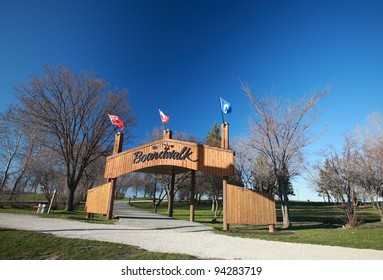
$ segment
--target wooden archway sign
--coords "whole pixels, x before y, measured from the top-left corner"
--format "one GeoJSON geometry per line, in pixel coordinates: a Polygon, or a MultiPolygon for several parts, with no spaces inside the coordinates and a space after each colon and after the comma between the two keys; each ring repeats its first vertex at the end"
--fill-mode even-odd
{"type": "Polygon", "coordinates": [[[170,205],[170,217],[172,214],[174,179],[174,175],[191,171],[192,176],[191,180],[190,221],[194,221],[195,171],[201,171],[223,177],[225,182],[228,177],[234,175],[234,151],[228,149],[228,123],[222,123],[222,143],[221,148],[218,148],[191,142],[181,141],[172,139],[172,132],[166,128],[163,133],[163,139],[156,141],[122,152],[123,134],[119,132],[116,134],[113,154],[106,159],[106,163],[104,177],[109,181],[98,190],[103,192],[103,196],[108,196],[108,200],[103,203],[97,198],[96,189],[89,190],[87,199],[86,208],[87,213],[95,213],[106,214],[108,219],[112,218],[115,189],[116,180],[118,176],[132,172],[144,172],[148,173],[173,175],[172,180],[171,196],[169,200],[170,205]],[[93,204],[92,201],[98,201],[93,204]]]}
{"type": "Polygon", "coordinates": [[[118,176],[132,172],[141,172],[172,175],[172,180],[169,201],[169,216],[172,216],[173,210],[174,188],[174,176],[178,174],[191,171],[190,208],[190,221],[194,222],[195,171],[200,171],[223,177],[223,230],[229,230],[229,224],[269,224],[269,231],[274,231],[276,221],[274,196],[262,194],[228,184],[228,178],[234,175],[234,151],[229,149],[229,125],[225,121],[222,125],[221,149],[196,143],[176,140],[172,140],[172,134],[170,130],[164,130],[163,139],[146,144],[133,149],[122,152],[123,133],[116,133],[113,155],[107,157],[104,177],[107,179],[107,183],[94,189],[89,189],[86,204],[86,210],[87,216],[93,213],[107,214],[107,219],[112,219],[116,180],[118,176]]]}

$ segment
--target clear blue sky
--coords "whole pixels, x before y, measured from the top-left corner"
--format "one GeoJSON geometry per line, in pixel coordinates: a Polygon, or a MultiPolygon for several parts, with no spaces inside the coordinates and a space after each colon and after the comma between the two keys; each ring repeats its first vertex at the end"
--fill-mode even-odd
{"type": "MultiPolygon", "coordinates": [[[[172,118],[167,126],[174,131],[183,131],[203,139],[213,124],[222,122],[217,97],[221,96],[232,103],[233,112],[225,117],[230,124],[231,139],[246,133],[251,110],[247,98],[241,90],[239,80],[249,83],[255,93],[260,95],[272,89],[275,95],[296,99],[316,89],[332,86],[331,92],[319,106],[323,114],[319,126],[328,126],[327,133],[309,149],[315,152],[327,144],[342,143],[342,132],[354,130],[357,124],[363,124],[365,116],[372,111],[383,111],[383,1],[325,1],[255,1],[202,1],[198,0],[188,1],[146,0],[138,1],[24,0],[0,0],[0,111],[4,111],[9,104],[14,103],[13,88],[33,74],[39,74],[43,64],[72,66],[76,70],[93,69],[113,87],[128,88],[137,123],[134,133],[138,142],[152,131],[153,127],[161,125],[157,109],[159,107],[172,118]]],[[[301,182],[298,187],[300,199],[316,198],[301,182]]]]}

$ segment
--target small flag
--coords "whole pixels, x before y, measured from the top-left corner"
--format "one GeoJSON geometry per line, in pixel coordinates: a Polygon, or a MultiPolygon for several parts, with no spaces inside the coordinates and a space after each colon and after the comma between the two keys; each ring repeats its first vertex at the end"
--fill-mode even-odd
{"type": "Polygon", "coordinates": [[[167,124],[168,120],[169,122],[170,116],[167,116],[159,109],[158,108],[160,116],[160,117],[163,125],[167,124]]]}
{"type": "Polygon", "coordinates": [[[109,118],[110,118],[111,122],[113,125],[117,125],[120,129],[122,131],[124,127],[124,123],[123,122],[118,116],[114,115],[112,115],[108,114],[109,118]]]}
{"type": "Polygon", "coordinates": [[[232,109],[231,104],[222,98],[220,96],[221,110],[222,112],[226,114],[231,113],[232,109]]]}

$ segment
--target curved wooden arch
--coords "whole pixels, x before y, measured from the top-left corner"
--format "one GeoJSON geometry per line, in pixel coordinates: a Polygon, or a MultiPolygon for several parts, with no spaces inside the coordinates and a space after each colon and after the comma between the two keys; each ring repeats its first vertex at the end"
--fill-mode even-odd
{"type": "Polygon", "coordinates": [[[148,144],[107,157],[104,178],[115,178],[124,174],[136,171],[159,174],[177,174],[186,172],[191,170],[204,172],[220,176],[230,176],[234,175],[234,151],[230,150],[213,147],[196,143],[189,142],[170,139],[162,139],[164,140],[155,141],[148,144]]]}

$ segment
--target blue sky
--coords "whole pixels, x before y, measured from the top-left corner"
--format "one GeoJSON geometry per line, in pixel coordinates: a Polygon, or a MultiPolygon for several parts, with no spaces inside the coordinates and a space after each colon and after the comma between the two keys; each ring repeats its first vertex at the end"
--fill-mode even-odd
{"type": "MultiPolygon", "coordinates": [[[[195,135],[202,140],[215,122],[220,123],[221,119],[218,97],[222,97],[232,104],[233,112],[225,118],[229,121],[231,138],[246,134],[251,110],[246,96],[240,88],[240,80],[249,83],[257,96],[274,89],[272,94],[295,100],[314,90],[320,90],[330,85],[333,89],[320,105],[322,117],[317,127],[327,127],[327,132],[310,150],[313,154],[328,144],[340,144],[344,131],[354,131],[356,125],[364,123],[365,116],[372,111],[382,112],[383,92],[383,1],[309,1],[237,1],[176,1],[172,0],[154,1],[109,1],[36,0],[32,1],[0,0],[0,111],[4,111],[8,105],[14,103],[13,88],[33,74],[40,74],[43,64],[72,66],[74,70],[93,69],[98,75],[110,82],[110,87],[128,88],[130,101],[137,120],[137,126],[134,130],[137,142],[143,139],[156,126],[161,126],[157,106],[172,118],[167,126],[174,131],[182,131],[195,135]]],[[[317,197],[301,183],[294,187],[299,189],[300,199],[313,199],[317,197]]]]}

